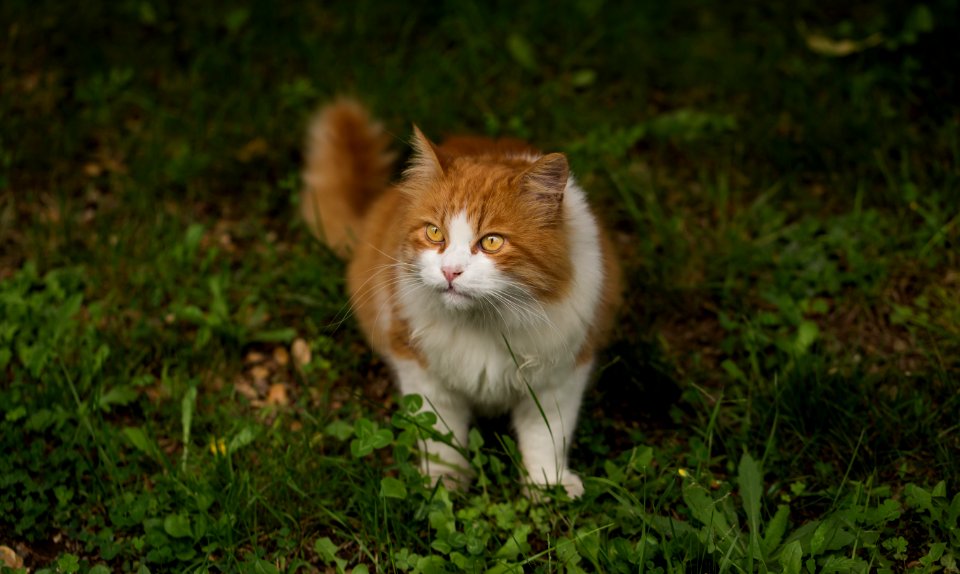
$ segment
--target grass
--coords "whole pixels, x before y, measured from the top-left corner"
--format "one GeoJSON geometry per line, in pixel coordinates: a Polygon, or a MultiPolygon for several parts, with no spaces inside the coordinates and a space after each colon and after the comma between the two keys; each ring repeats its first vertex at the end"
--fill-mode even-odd
{"type": "Polygon", "coordinates": [[[960,548],[960,369],[960,133],[956,1],[912,5],[876,0],[843,7],[746,3],[723,7],[701,0],[661,3],[388,4],[364,2],[295,6],[253,0],[192,6],[129,0],[66,5],[12,0],[0,6],[0,445],[0,570],[42,572],[547,571],[956,572],[960,548]],[[395,397],[386,370],[365,346],[345,307],[342,265],[295,219],[303,126],[314,107],[340,93],[356,94],[383,119],[403,152],[412,120],[433,137],[460,132],[519,136],[566,154],[619,246],[629,281],[628,304],[584,409],[572,462],[585,479],[585,497],[533,505],[520,493],[516,447],[503,421],[492,420],[471,433],[468,454],[479,478],[467,493],[426,488],[416,471],[411,448],[428,421],[417,416],[415,400],[395,397]]]}

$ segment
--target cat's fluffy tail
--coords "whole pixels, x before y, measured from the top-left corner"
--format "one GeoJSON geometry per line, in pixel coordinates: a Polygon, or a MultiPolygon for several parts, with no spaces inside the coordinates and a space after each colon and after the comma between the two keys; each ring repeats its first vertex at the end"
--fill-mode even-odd
{"type": "Polygon", "coordinates": [[[340,99],[320,109],[310,122],[307,135],[301,202],[302,215],[310,230],[342,257],[349,257],[356,239],[363,216],[373,201],[388,185],[394,155],[388,150],[390,141],[382,125],[371,118],[368,112],[357,102],[347,99],[340,99]]]}

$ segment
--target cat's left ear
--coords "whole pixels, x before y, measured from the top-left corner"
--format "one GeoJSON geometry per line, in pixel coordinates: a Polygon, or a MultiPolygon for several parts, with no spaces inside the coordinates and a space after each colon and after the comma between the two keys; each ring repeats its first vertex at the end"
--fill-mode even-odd
{"type": "Polygon", "coordinates": [[[414,153],[404,175],[410,180],[430,181],[444,174],[445,165],[444,156],[437,146],[426,137],[416,125],[414,125],[412,142],[414,153]]]}
{"type": "Polygon", "coordinates": [[[539,159],[524,172],[521,177],[521,184],[527,192],[532,194],[539,205],[551,216],[559,215],[561,205],[569,176],[569,167],[565,155],[558,153],[551,153],[539,159]]]}

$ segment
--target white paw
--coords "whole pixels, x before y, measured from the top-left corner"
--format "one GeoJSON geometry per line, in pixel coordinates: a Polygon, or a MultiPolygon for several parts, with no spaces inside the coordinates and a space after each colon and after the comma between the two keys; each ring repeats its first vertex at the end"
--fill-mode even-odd
{"type": "Polygon", "coordinates": [[[448,472],[444,473],[439,472],[426,474],[430,481],[431,487],[438,483],[442,483],[445,489],[450,492],[457,491],[465,491],[469,486],[472,478],[469,474],[460,472],[448,472]]]}
{"type": "Polygon", "coordinates": [[[571,499],[576,499],[583,495],[584,491],[584,488],[582,480],[579,476],[571,471],[567,470],[563,473],[561,480],[561,484],[564,488],[571,499]]]}
{"type": "Polygon", "coordinates": [[[583,495],[584,491],[583,483],[580,477],[576,474],[569,470],[565,470],[560,474],[559,481],[555,482],[534,481],[530,484],[524,487],[524,493],[532,502],[543,503],[550,502],[552,499],[544,494],[544,490],[552,487],[558,485],[562,486],[570,499],[576,499],[583,495]]]}
{"type": "Polygon", "coordinates": [[[432,458],[428,460],[425,458],[421,460],[421,470],[422,474],[430,479],[430,486],[435,485],[441,481],[446,489],[452,491],[459,491],[466,490],[472,480],[473,475],[465,458],[457,456],[457,462],[453,463],[443,460],[432,458]]]}

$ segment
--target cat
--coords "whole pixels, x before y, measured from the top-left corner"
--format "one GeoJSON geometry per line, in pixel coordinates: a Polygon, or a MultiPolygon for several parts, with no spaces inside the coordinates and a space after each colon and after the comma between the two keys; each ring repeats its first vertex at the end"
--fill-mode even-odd
{"type": "MultiPolygon", "coordinates": [[[[402,394],[420,394],[426,409],[437,414],[436,430],[452,434],[454,445],[466,446],[472,416],[510,413],[526,475],[527,487],[561,485],[571,498],[583,494],[583,482],[567,465],[582,398],[599,348],[610,330],[620,298],[621,273],[610,243],[587,204],[585,193],[570,174],[566,157],[558,153],[542,154],[520,140],[460,136],[436,146],[414,126],[412,142],[414,153],[399,183],[389,184],[394,157],[385,129],[357,102],[343,98],[319,110],[308,127],[301,200],[302,216],[310,229],[348,262],[347,281],[353,311],[370,345],[388,362],[402,394]]],[[[423,474],[457,488],[467,486],[472,474],[461,450],[439,441],[424,440],[420,449],[423,474]]]]}

